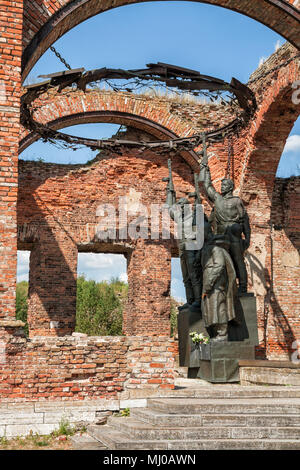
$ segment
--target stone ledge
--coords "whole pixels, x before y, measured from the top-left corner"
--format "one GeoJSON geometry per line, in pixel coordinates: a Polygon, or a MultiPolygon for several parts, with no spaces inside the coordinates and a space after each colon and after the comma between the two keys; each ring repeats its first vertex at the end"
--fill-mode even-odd
{"type": "Polygon", "coordinates": [[[15,328],[24,327],[25,325],[25,323],[20,320],[0,320],[0,329],[1,327],[8,328],[15,328]]]}
{"type": "Polygon", "coordinates": [[[299,363],[298,363],[287,361],[282,361],[276,360],[272,361],[266,360],[240,360],[239,362],[239,366],[242,367],[260,368],[264,367],[269,368],[282,368],[287,369],[285,368],[294,369],[300,369],[300,360],[299,363]]]}
{"type": "Polygon", "coordinates": [[[255,384],[260,385],[279,385],[300,386],[300,367],[291,367],[290,364],[292,363],[287,363],[288,367],[279,366],[273,367],[270,364],[268,367],[258,366],[250,366],[248,361],[248,366],[240,366],[239,370],[240,374],[240,381],[241,385],[251,385],[255,384]]]}

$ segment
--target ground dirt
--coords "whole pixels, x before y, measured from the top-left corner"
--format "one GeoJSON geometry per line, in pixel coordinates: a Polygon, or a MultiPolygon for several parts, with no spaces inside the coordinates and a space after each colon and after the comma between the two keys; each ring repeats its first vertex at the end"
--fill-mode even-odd
{"type": "Polygon", "coordinates": [[[51,436],[30,435],[25,437],[16,437],[8,439],[0,438],[0,451],[5,450],[72,450],[72,443],[69,436],[61,436],[57,437],[51,436]]]}

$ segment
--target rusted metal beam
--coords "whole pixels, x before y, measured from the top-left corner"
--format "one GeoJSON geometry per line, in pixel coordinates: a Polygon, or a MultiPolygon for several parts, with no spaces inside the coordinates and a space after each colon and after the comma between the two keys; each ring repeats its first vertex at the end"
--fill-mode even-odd
{"type": "Polygon", "coordinates": [[[119,148],[124,146],[129,147],[156,149],[163,151],[173,148],[185,150],[197,147],[202,138],[200,134],[184,138],[177,138],[167,141],[145,142],[135,142],[126,140],[110,139],[105,140],[87,139],[62,133],[35,121],[32,114],[32,103],[49,88],[58,87],[58,92],[75,83],[79,89],[85,90],[87,84],[98,81],[110,79],[130,79],[135,78],[144,81],[149,80],[153,81],[164,82],[167,86],[189,91],[224,92],[229,92],[236,98],[242,109],[241,115],[226,126],[215,131],[206,133],[206,140],[213,142],[222,140],[228,135],[236,132],[245,125],[253,114],[256,108],[255,98],[253,92],[234,78],[230,84],[218,79],[202,75],[198,72],[169,64],[160,63],[156,64],[149,64],[147,69],[135,70],[112,69],[102,68],[85,72],[83,68],[60,72],[47,75],[47,81],[27,87],[27,92],[22,96],[21,121],[23,125],[46,140],[59,140],[71,145],[85,145],[91,148],[101,148],[110,147],[119,148]]]}
{"type": "Polygon", "coordinates": [[[81,73],[85,71],[85,69],[83,68],[80,68],[76,69],[66,70],[50,74],[44,75],[39,75],[39,77],[44,78],[54,78],[62,76],[71,75],[81,73]]]}

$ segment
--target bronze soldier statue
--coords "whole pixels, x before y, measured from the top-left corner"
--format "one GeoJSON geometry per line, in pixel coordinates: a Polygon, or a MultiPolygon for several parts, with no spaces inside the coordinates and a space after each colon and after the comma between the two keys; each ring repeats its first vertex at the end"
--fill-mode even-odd
{"type": "Polygon", "coordinates": [[[230,242],[229,252],[233,260],[239,284],[239,294],[247,293],[247,273],[244,258],[244,253],[250,244],[251,231],[248,216],[241,199],[233,194],[234,185],[232,179],[223,179],[221,185],[221,193],[217,192],[212,184],[207,155],[206,146],[204,146],[204,155],[200,167],[200,171],[199,180],[203,182],[209,199],[215,204],[210,218],[216,234],[226,234],[230,242]]]}
{"type": "Polygon", "coordinates": [[[202,272],[201,267],[197,269],[195,266],[196,255],[199,250],[196,249],[197,245],[190,242],[196,241],[197,237],[197,216],[196,218],[197,204],[202,203],[197,192],[189,193],[187,198],[185,197],[176,201],[176,195],[173,184],[171,168],[171,161],[170,158],[168,162],[169,170],[169,177],[162,180],[168,182],[167,189],[167,197],[166,202],[171,218],[176,221],[181,233],[178,234],[178,245],[181,268],[186,295],[186,304],[179,308],[180,310],[188,307],[193,311],[201,312],[202,278],[202,272]]]}
{"type": "Polygon", "coordinates": [[[215,235],[209,234],[206,226],[205,242],[201,256],[201,262],[203,273],[203,313],[204,324],[213,341],[228,341],[228,323],[236,319],[234,304],[234,299],[236,287],[236,274],[232,260],[227,250],[229,247],[229,241],[223,235],[215,235]]]}

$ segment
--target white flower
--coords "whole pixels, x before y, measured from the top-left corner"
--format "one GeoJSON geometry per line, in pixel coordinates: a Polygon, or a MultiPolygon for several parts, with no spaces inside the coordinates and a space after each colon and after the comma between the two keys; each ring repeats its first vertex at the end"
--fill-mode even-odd
{"type": "Polygon", "coordinates": [[[210,338],[205,336],[203,333],[191,332],[190,335],[192,340],[194,344],[208,344],[210,340],[210,338]]]}

